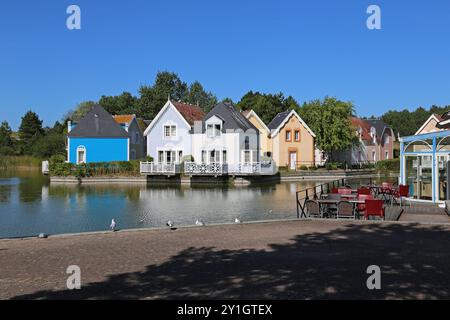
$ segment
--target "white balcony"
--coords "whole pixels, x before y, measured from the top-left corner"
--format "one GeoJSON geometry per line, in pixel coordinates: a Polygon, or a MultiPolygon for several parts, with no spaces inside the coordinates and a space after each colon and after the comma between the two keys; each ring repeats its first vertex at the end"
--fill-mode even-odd
{"type": "Polygon", "coordinates": [[[187,175],[208,175],[217,176],[225,174],[227,174],[227,166],[226,164],[218,163],[201,163],[189,162],[185,162],[184,167],[184,173],[187,175]]]}
{"type": "Polygon", "coordinates": [[[273,175],[277,173],[277,169],[275,164],[271,160],[266,162],[246,163],[241,163],[237,165],[230,168],[229,170],[229,174],[236,175],[273,175]]]}
{"type": "Polygon", "coordinates": [[[174,175],[180,173],[180,165],[175,163],[163,163],[145,162],[141,162],[140,165],[140,170],[141,174],[146,175],[168,175],[166,176],[174,175]]]}

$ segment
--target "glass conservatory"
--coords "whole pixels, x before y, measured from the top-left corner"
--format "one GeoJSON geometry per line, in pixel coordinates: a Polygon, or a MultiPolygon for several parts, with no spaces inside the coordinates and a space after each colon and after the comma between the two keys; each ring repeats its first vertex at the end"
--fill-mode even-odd
{"type": "Polygon", "coordinates": [[[450,130],[436,132],[400,138],[400,184],[409,185],[409,193],[410,199],[418,201],[427,201],[437,203],[442,202],[449,198],[447,190],[448,164],[450,157],[450,130]]]}

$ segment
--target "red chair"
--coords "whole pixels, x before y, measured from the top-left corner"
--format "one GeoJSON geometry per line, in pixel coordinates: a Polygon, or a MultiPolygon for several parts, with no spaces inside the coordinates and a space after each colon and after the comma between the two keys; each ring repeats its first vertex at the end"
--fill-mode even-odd
{"type": "Polygon", "coordinates": [[[400,206],[402,206],[402,199],[404,198],[408,198],[409,196],[409,185],[399,185],[398,190],[397,189],[394,193],[393,191],[393,196],[395,200],[398,199],[400,200],[400,206]]]}
{"type": "Polygon", "coordinates": [[[339,188],[338,191],[339,194],[344,195],[351,195],[352,193],[352,189],[346,188],[339,188]]]}
{"type": "Polygon", "coordinates": [[[335,193],[335,194],[339,193],[338,190],[338,188],[332,188],[330,193],[335,193]]]}
{"type": "Polygon", "coordinates": [[[362,188],[357,189],[357,192],[358,196],[363,195],[371,195],[371,191],[370,189],[365,187],[360,187],[362,188]]]}
{"type": "Polygon", "coordinates": [[[376,216],[381,217],[384,221],[385,215],[385,208],[383,207],[384,201],[382,200],[374,200],[366,199],[365,202],[365,209],[364,216],[366,220],[368,220],[370,216],[376,216]]]}
{"type": "MultiPolygon", "coordinates": [[[[358,195],[358,196],[357,200],[362,201],[368,200],[372,200],[374,199],[372,195],[370,194],[368,195],[358,195]]],[[[357,212],[359,213],[363,213],[365,210],[365,203],[360,203],[358,204],[357,205],[357,212]]]]}

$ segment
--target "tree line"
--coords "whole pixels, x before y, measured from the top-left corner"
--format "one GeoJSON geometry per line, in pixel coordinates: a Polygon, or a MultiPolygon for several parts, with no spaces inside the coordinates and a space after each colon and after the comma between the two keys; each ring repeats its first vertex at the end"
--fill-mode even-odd
{"type": "MultiPolygon", "coordinates": [[[[138,91],[137,97],[127,91],[115,96],[101,96],[98,101],[84,101],[79,104],[52,127],[42,127],[42,121],[34,111],[28,111],[23,117],[17,134],[13,133],[7,122],[3,122],[0,127],[0,155],[31,155],[41,158],[45,158],[57,154],[65,154],[65,138],[68,120],[76,121],[83,117],[95,103],[101,104],[110,114],[133,114],[147,120],[153,119],[169,98],[175,101],[181,101],[199,106],[207,114],[219,101],[216,95],[204,89],[203,85],[197,81],[189,84],[181,80],[176,73],[163,71],[158,72],[153,85],[142,85],[138,91]]],[[[228,97],[221,101],[234,103],[237,109],[241,111],[253,109],[267,125],[280,112],[291,110],[296,110],[303,119],[316,134],[316,142],[318,147],[329,154],[335,151],[347,149],[357,142],[355,131],[350,122],[350,117],[356,114],[353,103],[349,101],[342,101],[333,97],[326,97],[299,104],[297,100],[291,96],[286,96],[282,93],[271,94],[249,91],[240,100],[235,102],[228,97]]],[[[389,111],[381,116],[382,120],[393,127],[394,131],[402,136],[413,134],[432,113],[443,114],[450,106],[440,107],[434,105],[427,110],[421,107],[411,112],[406,109],[401,111],[389,111]]]]}

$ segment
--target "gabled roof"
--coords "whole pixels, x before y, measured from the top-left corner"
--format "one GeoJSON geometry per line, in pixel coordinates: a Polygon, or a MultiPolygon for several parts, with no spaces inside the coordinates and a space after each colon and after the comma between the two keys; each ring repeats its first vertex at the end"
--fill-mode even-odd
{"type": "Polygon", "coordinates": [[[361,139],[369,143],[372,143],[373,141],[372,137],[370,135],[370,128],[371,128],[370,124],[366,121],[360,118],[355,117],[351,117],[350,122],[351,120],[352,125],[356,127],[357,129],[361,128],[361,139]]]}
{"type": "Polygon", "coordinates": [[[162,109],[158,113],[154,119],[149,124],[144,133],[145,137],[149,133],[152,127],[157,123],[161,116],[165,113],[168,108],[173,108],[175,111],[184,122],[186,126],[192,128],[192,127],[196,121],[201,121],[205,113],[197,106],[187,104],[179,102],[173,102],[168,100],[162,109]]]}
{"type": "Polygon", "coordinates": [[[202,109],[201,109],[197,106],[189,104],[178,102],[173,102],[173,104],[177,109],[180,113],[191,126],[193,126],[196,121],[201,121],[205,115],[205,114],[202,109]]]}
{"type": "Polygon", "coordinates": [[[121,124],[130,124],[136,116],[134,114],[132,115],[113,115],[114,120],[118,123],[121,124]]]}
{"type": "Polygon", "coordinates": [[[205,117],[203,123],[213,116],[217,116],[223,120],[223,124],[222,129],[223,131],[231,129],[240,129],[244,131],[251,129],[256,130],[254,131],[260,132],[247,118],[237,111],[233,104],[221,102],[214,107],[205,117]]]}
{"type": "Polygon", "coordinates": [[[242,111],[241,114],[242,114],[248,119],[250,119],[252,116],[256,118],[256,119],[268,133],[270,133],[270,129],[268,127],[257,114],[254,110],[250,109],[251,110],[242,111]]]}
{"type": "Polygon", "coordinates": [[[297,113],[295,110],[288,110],[277,114],[274,118],[269,124],[268,127],[271,131],[271,136],[273,137],[277,135],[279,131],[293,115],[294,115],[305,128],[313,137],[316,137],[315,133],[311,130],[303,120],[297,113]]]}
{"type": "Polygon", "coordinates": [[[94,105],[91,109],[77,124],[75,128],[68,133],[68,137],[90,137],[113,138],[128,138],[128,134],[113,118],[104,108],[99,105],[94,105]]]}
{"type": "MultiPolygon", "coordinates": [[[[416,132],[415,135],[416,135],[420,134],[423,129],[427,126],[430,121],[434,119],[437,123],[438,124],[444,119],[439,115],[435,114],[431,114],[430,116],[424,123],[416,132]]],[[[436,127],[439,131],[441,129],[437,127],[436,127]]]]}

